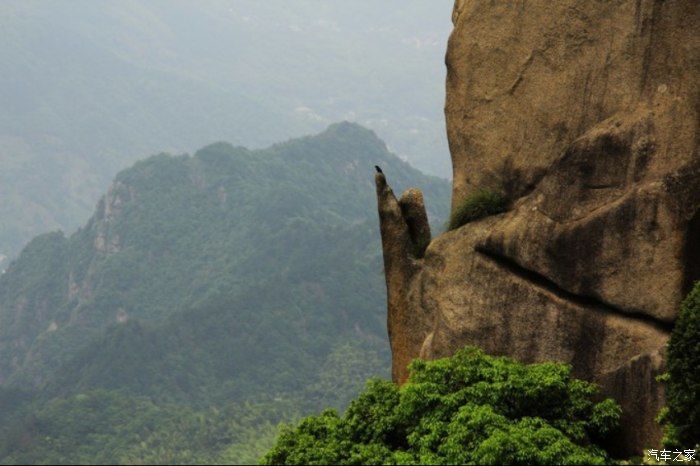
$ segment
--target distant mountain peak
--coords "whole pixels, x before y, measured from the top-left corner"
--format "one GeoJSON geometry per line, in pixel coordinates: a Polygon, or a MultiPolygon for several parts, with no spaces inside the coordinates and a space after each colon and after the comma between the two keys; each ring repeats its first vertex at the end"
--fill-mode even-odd
{"type": "Polygon", "coordinates": [[[375,142],[386,148],[385,143],[377,136],[375,132],[355,122],[345,121],[340,122],[329,125],[326,130],[319,135],[320,136],[351,137],[375,142]]]}

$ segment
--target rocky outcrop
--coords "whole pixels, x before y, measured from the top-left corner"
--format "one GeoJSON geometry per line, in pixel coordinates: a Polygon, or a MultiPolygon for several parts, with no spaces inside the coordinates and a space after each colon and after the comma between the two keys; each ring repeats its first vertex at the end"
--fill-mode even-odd
{"type": "Polygon", "coordinates": [[[134,199],[134,188],[125,185],[119,181],[115,181],[110,186],[107,193],[98,203],[97,210],[91,225],[95,230],[94,248],[99,253],[107,255],[119,252],[121,248],[121,241],[119,236],[116,232],[112,231],[112,226],[117,220],[123,209],[126,204],[134,199]]]}
{"type": "Polygon", "coordinates": [[[664,369],[663,350],[681,300],[693,281],[700,278],[700,155],[698,151],[700,98],[700,9],[693,0],[635,2],[579,0],[519,2],[456,1],[453,17],[455,27],[447,50],[447,95],[445,109],[454,171],[452,209],[479,188],[503,192],[511,203],[506,213],[476,221],[436,238],[426,247],[413,231],[421,224],[419,193],[413,189],[397,201],[380,173],[376,177],[388,292],[388,319],[392,350],[394,379],[402,383],[407,377],[406,364],[415,357],[434,358],[448,355],[469,343],[525,362],[558,361],[572,364],[576,375],[600,383],[605,395],[617,397],[629,419],[616,442],[620,453],[638,453],[645,446],[658,445],[660,430],[654,419],[663,402],[663,389],[654,378],[664,369]]]}

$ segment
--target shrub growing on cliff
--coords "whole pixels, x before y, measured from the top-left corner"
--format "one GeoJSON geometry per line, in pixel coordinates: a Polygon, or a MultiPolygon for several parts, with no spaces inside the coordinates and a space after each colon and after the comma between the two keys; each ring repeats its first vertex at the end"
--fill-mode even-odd
{"type": "Polygon", "coordinates": [[[691,292],[683,303],[668,345],[667,408],[662,416],[663,420],[668,422],[665,441],[668,445],[688,448],[700,444],[700,286],[698,281],[691,292]]]}
{"type": "Polygon", "coordinates": [[[571,377],[569,366],[553,363],[524,365],[507,358],[490,357],[474,347],[466,347],[450,358],[427,362],[417,360],[412,363],[410,381],[400,388],[391,382],[375,380],[368,383],[364,392],[352,403],[343,417],[329,409],[320,415],[304,419],[295,428],[287,428],[263,461],[269,464],[604,464],[608,458],[597,442],[616,427],[621,410],[611,399],[596,404],[591,400],[597,391],[594,385],[571,377]]]}
{"type": "Polygon", "coordinates": [[[475,192],[462,201],[453,211],[449,220],[448,229],[451,230],[458,228],[472,221],[488,216],[497,214],[505,211],[507,207],[507,199],[502,194],[485,189],[480,189],[475,192]]]}

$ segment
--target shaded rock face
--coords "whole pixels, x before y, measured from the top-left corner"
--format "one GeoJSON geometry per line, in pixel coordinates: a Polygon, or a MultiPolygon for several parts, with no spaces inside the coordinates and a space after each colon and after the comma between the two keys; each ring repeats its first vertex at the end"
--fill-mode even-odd
{"type": "Polygon", "coordinates": [[[493,354],[509,355],[525,362],[558,361],[572,364],[576,376],[599,382],[605,395],[617,398],[625,412],[624,428],[615,442],[620,454],[639,453],[643,447],[658,445],[660,430],[654,419],[663,404],[663,388],[653,379],[664,370],[663,350],[682,299],[694,280],[700,279],[700,156],[698,150],[700,97],[700,9],[694,0],[481,2],[457,0],[453,14],[454,26],[447,52],[447,95],[445,108],[454,172],[452,209],[474,191],[483,188],[504,192],[511,202],[507,213],[473,222],[432,240],[426,250],[428,228],[419,191],[411,190],[397,200],[381,173],[376,178],[388,293],[388,319],[393,358],[393,378],[400,383],[407,379],[407,365],[414,357],[435,358],[449,355],[464,345],[478,345],[493,354]]]}

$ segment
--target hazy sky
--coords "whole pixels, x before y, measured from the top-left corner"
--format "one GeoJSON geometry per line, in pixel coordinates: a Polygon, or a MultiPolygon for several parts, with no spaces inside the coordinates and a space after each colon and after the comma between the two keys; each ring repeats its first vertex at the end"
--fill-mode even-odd
{"type": "Polygon", "coordinates": [[[117,171],[150,154],[163,151],[190,152],[213,141],[224,140],[252,147],[261,147],[296,136],[317,132],[338,120],[352,120],[374,129],[392,150],[425,172],[450,177],[450,164],[445,135],[443,111],[446,42],[451,28],[452,0],[315,0],[257,1],[229,0],[50,0],[3,0],[0,4],[0,172],[0,218],[11,220],[0,226],[0,254],[12,254],[34,234],[57,228],[70,230],[83,223],[117,171]]]}

